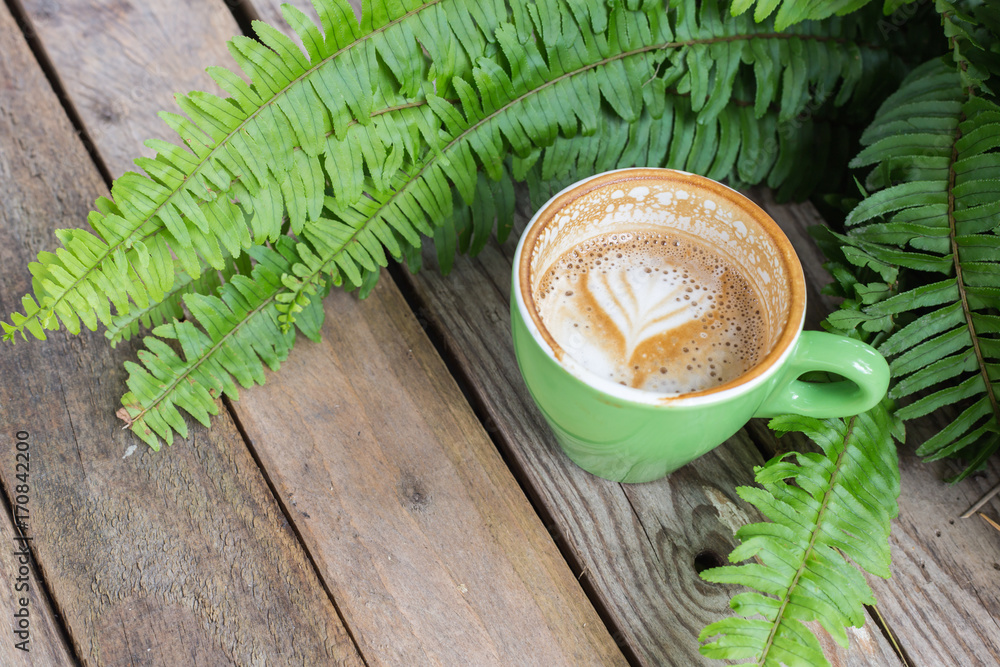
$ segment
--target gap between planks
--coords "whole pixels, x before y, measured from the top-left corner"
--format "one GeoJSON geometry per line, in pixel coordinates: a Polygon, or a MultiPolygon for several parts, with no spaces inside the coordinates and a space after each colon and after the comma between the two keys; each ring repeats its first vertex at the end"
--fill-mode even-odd
{"type": "Polygon", "coordinates": [[[259,454],[256,449],[229,397],[223,396],[222,401],[224,410],[228,413],[270,492],[300,546],[314,573],[356,650],[361,662],[367,667],[369,663],[364,653],[352,627],[348,622],[312,552],[303,537],[299,527],[286,503],[285,499],[278,491],[266,467],[262,464],[259,454]]]}
{"type": "MultiPolygon", "coordinates": [[[[262,463],[260,456],[237,411],[228,397],[223,397],[222,405],[232,420],[270,492],[300,545],[314,573],[347,633],[363,663],[368,666],[368,661],[354,630],[347,620],[312,552],[309,548],[293,515],[284,498],[278,491],[270,473],[262,463]]],[[[260,16],[252,5],[244,0],[223,0],[229,10],[243,35],[255,39],[252,27],[252,22],[260,20],[260,16]]]]}
{"type": "Polygon", "coordinates": [[[53,63],[48,56],[30,18],[19,0],[4,0],[35,59],[56,96],[68,119],[81,141],[91,160],[109,189],[113,180],[111,173],[103,159],[102,159],[77,110],[66,91],[53,63]]]}

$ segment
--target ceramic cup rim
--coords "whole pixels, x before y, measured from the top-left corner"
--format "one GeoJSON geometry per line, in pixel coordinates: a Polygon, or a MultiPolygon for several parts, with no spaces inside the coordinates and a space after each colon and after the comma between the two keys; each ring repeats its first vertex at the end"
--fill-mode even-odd
{"type": "Polygon", "coordinates": [[[528,223],[518,242],[513,261],[513,291],[520,316],[533,339],[555,363],[582,382],[596,390],[622,401],[648,405],[694,406],[718,403],[751,391],[772,377],[792,353],[804,324],[806,297],[804,272],[790,241],[774,220],[756,204],[735,190],[706,177],[674,169],[639,167],[602,172],[580,180],[564,188],[536,211],[528,223]],[[788,275],[789,310],[783,329],[774,346],[764,358],[744,374],[720,386],[697,392],[681,394],[654,392],[620,385],[595,374],[573,360],[558,344],[541,321],[530,289],[530,254],[524,248],[533,247],[545,226],[557,212],[576,199],[599,187],[620,182],[650,179],[666,180],[710,191],[745,213],[757,223],[777,249],[788,275]]]}

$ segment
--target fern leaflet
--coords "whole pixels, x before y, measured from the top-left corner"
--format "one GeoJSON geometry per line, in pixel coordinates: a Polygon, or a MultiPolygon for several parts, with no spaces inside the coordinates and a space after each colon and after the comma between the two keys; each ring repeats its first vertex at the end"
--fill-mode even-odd
{"type": "Polygon", "coordinates": [[[754,558],[757,562],[708,569],[701,574],[709,582],[748,585],[757,590],[735,595],[729,604],[737,614],[707,626],[699,637],[704,643],[700,652],[714,658],[752,660],[745,664],[804,666],[829,665],[816,638],[804,624],[816,620],[841,646],[848,647],[845,628],[864,624],[864,605],[876,603],[864,576],[845,560],[845,556],[870,573],[888,578],[890,558],[888,539],[891,519],[896,515],[899,490],[899,472],[889,413],[884,403],[868,412],[845,420],[821,420],[796,416],[776,417],[769,425],[778,432],[802,431],[821,447],[822,453],[792,453],[779,456],[754,470],[759,487],[738,487],[739,496],[759,509],[772,522],[746,525],[735,534],[742,542],[729,556],[731,563],[754,558]]]}
{"type": "Polygon", "coordinates": [[[777,29],[781,30],[800,21],[824,19],[834,15],[838,16],[854,12],[867,4],[872,0],[735,0],[731,3],[730,11],[735,16],[739,15],[754,7],[754,20],[760,22],[764,20],[777,10],[775,21],[777,29]]]}
{"type": "MultiPolygon", "coordinates": [[[[156,327],[144,340],[146,349],[139,352],[140,364],[127,362],[129,392],[122,398],[123,407],[118,414],[137,435],[154,449],[159,449],[160,438],[171,445],[174,431],[186,438],[187,426],[177,408],[183,409],[207,427],[210,415],[218,412],[216,399],[223,395],[238,401],[237,382],[245,387],[264,383],[263,364],[276,371],[294,344],[295,331],[283,325],[277,295],[284,293],[283,277],[291,270],[295,258],[292,239],[283,236],[272,249],[260,245],[250,250],[256,262],[251,275],[236,275],[219,289],[219,297],[195,293],[186,294],[183,299],[194,320],[174,321],[156,327]],[[177,341],[182,353],[178,353],[162,339],[177,341]]],[[[318,339],[323,317],[321,302],[326,290],[312,291],[298,306],[297,328],[312,339],[318,339]]]]}
{"type": "Polygon", "coordinates": [[[836,236],[844,246],[844,260],[854,266],[876,268],[883,281],[850,285],[849,300],[829,318],[831,324],[846,331],[857,327],[881,334],[880,351],[889,358],[894,381],[889,396],[912,401],[896,412],[900,419],[911,420],[944,408],[957,409],[958,416],[919,446],[918,453],[932,459],[958,455],[972,462],[964,477],[1000,447],[1000,327],[995,311],[1000,302],[1000,240],[996,233],[1000,194],[1000,106],[984,98],[970,97],[960,75],[950,65],[934,60],[913,72],[897,93],[888,99],[863,137],[864,148],[851,165],[859,167],[874,166],[865,184],[878,190],[865,199],[848,215],[849,233],[836,236]]]}
{"type": "Polygon", "coordinates": [[[130,339],[137,334],[141,328],[152,328],[172,319],[184,319],[182,300],[185,294],[198,293],[205,294],[214,292],[222,283],[220,272],[213,270],[206,270],[197,278],[193,278],[182,269],[178,264],[175,268],[175,277],[172,287],[165,294],[162,300],[156,303],[152,303],[145,308],[134,308],[126,314],[112,316],[105,333],[112,347],[116,347],[118,342],[130,339]]]}

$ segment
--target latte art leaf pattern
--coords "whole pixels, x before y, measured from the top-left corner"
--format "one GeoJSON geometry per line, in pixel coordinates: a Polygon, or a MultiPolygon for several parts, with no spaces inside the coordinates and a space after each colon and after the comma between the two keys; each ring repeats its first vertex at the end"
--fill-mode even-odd
{"type": "Polygon", "coordinates": [[[705,308],[687,294],[681,276],[687,274],[654,272],[646,266],[629,266],[616,263],[604,271],[590,272],[586,278],[586,286],[593,298],[596,307],[600,307],[617,329],[624,344],[624,358],[630,360],[643,342],[671,331],[700,318],[705,308]]]}
{"type": "Polygon", "coordinates": [[[593,238],[569,250],[550,267],[532,292],[542,321],[564,352],[592,373],[616,383],[657,393],[682,394],[714,388],[742,375],[764,357],[765,326],[756,292],[733,264],[694,240],[643,231],[634,231],[593,238]]]}

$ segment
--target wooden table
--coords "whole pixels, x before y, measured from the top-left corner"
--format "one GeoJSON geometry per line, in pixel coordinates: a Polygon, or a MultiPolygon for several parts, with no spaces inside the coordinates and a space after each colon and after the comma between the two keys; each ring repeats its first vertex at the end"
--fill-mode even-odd
{"type": "MultiPolygon", "coordinates": [[[[752,481],[752,466],[796,441],[776,443],[763,425],[754,423],[720,448],[660,482],[627,487],[588,476],[561,456],[518,376],[507,329],[512,241],[459,262],[452,276],[387,274],[367,301],[337,293],[327,299],[323,342],[300,341],[280,373],[223,408],[210,431],[194,425],[189,438],[155,454],[122,429],[114,415],[136,342],[110,349],[100,332],[0,348],[0,465],[4,494],[0,523],[1,665],[186,665],[255,664],[518,665],[712,664],[699,656],[696,635],[705,624],[725,614],[732,589],[701,582],[696,570],[719,562],[734,547],[733,529],[759,517],[733,490],[752,481]],[[19,570],[12,516],[16,495],[15,442],[19,431],[30,445],[30,654],[15,649],[11,632],[19,570]]],[[[211,63],[233,67],[224,40],[248,27],[248,18],[278,19],[277,2],[205,0],[10,0],[0,6],[0,312],[9,313],[30,285],[26,262],[55,245],[54,228],[83,226],[95,198],[142,153],[147,136],[172,137],[154,111],[173,108],[170,92],[214,87],[202,70],[211,63]]],[[[885,636],[892,633],[905,660],[914,665],[987,665],[1000,663],[1000,534],[980,520],[956,518],[1000,476],[998,465],[955,488],[940,483],[951,464],[922,464],[911,454],[920,434],[902,453],[903,496],[892,536],[894,577],[871,581],[880,604],[864,628],[851,633],[853,651],[830,650],[837,664],[903,664],[885,636]]],[[[777,206],[766,191],[755,195],[794,239],[815,288],[825,280],[818,255],[803,230],[819,218],[809,205],[777,206]]],[[[812,326],[830,305],[813,292],[812,326]]],[[[994,499],[983,511],[1000,519],[1000,501],[994,499]]]]}

